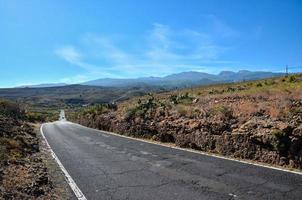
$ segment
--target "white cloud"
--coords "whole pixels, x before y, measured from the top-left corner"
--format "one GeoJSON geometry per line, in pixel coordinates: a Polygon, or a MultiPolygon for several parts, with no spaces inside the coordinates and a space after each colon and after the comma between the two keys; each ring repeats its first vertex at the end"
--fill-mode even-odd
{"type": "Polygon", "coordinates": [[[73,84],[78,83],[85,82],[91,79],[88,76],[84,75],[74,75],[76,76],[67,77],[60,79],[60,83],[61,82],[69,84],[73,84]]]}
{"type": "MultiPolygon", "coordinates": [[[[217,45],[211,34],[191,29],[173,29],[166,25],[158,23],[154,23],[151,30],[147,31],[140,43],[139,47],[135,47],[128,44],[126,50],[125,45],[118,45],[118,40],[111,36],[97,35],[90,34],[85,36],[85,43],[76,48],[73,46],[63,46],[55,51],[56,55],[70,63],[86,70],[85,77],[98,76],[97,78],[108,77],[127,77],[150,76],[162,76],[170,73],[174,73],[182,71],[196,70],[212,71],[205,67],[207,65],[230,63],[233,61],[219,60],[220,55],[229,48],[228,47],[217,45]],[[92,51],[97,53],[91,53],[92,51]]],[[[235,31],[212,16],[213,23],[220,31],[225,30],[226,35],[235,34],[235,31]]],[[[80,77],[72,77],[63,82],[72,82],[80,77]]]]}
{"type": "Polygon", "coordinates": [[[131,62],[132,59],[130,55],[119,48],[115,45],[113,43],[109,38],[100,36],[90,36],[86,39],[93,42],[93,45],[97,45],[98,46],[99,54],[101,57],[109,62],[119,64],[125,64],[131,62]]]}
{"type": "MultiPolygon", "coordinates": [[[[111,76],[114,75],[103,70],[102,69],[102,68],[97,66],[83,61],[83,54],[82,54],[72,46],[64,46],[60,48],[55,50],[55,54],[57,55],[66,61],[87,71],[88,74],[92,75],[105,76],[111,76]]],[[[68,78],[67,77],[66,82],[70,81],[71,82],[77,78],[79,78],[79,76],[75,76],[75,77],[68,78]]]]}
{"type": "Polygon", "coordinates": [[[56,50],[55,49],[55,54],[62,58],[68,62],[72,63],[73,64],[77,64],[82,58],[81,52],[80,54],[73,46],[64,46],[60,48],[56,50]]]}

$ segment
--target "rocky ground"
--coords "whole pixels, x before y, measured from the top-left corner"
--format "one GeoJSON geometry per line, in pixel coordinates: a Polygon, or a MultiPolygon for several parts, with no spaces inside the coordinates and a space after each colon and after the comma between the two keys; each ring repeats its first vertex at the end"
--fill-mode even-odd
{"type": "MultiPolygon", "coordinates": [[[[0,199],[67,199],[71,197],[67,184],[63,179],[59,180],[55,177],[59,170],[54,170],[56,167],[40,137],[38,129],[24,121],[24,114],[16,104],[10,102],[2,101],[0,103],[0,199]]],[[[62,174],[59,175],[63,178],[62,174]]]]}
{"type": "Polygon", "coordinates": [[[172,92],[167,94],[151,95],[139,99],[135,99],[121,103],[115,109],[105,105],[90,107],[71,119],[86,126],[137,137],[151,138],[163,142],[172,142],[181,147],[187,147],[218,154],[243,159],[247,159],[287,167],[301,169],[302,165],[302,75],[297,75],[284,78],[271,79],[253,82],[212,86],[172,92]]]}

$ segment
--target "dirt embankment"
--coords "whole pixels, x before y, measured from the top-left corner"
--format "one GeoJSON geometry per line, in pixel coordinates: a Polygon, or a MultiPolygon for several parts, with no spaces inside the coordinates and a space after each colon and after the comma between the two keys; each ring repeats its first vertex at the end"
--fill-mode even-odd
{"type": "Polygon", "coordinates": [[[150,138],[163,142],[172,142],[181,147],[187,147],[242,159],[247,159],[294,168],[302,169],[302,94],[301,79],[294,79],[293,82],[279,79],[269,83],[259,82],[233,85],[219,86],[215,88],[202,88],[191,93],[179,92],[172,94],[145,97],[140,100],[125,102],[119,105],[117,111],[103,107],[87,110],[76,117],[75,121],[86,126],[132,136],[150,138]]]}
{"type": "Polygon", "coordinates": [[[42,149],[38,131],[31,125],[25,122],[24,113],[18,106],[19,105],[6,101],[0,101],[0,199],[61,199],[62,195],[66,193],[66,189],[59,188],[60,186],[54,183],[47,164],[45,163],[50,159],[46,152],[41,152],[42,149]]]}

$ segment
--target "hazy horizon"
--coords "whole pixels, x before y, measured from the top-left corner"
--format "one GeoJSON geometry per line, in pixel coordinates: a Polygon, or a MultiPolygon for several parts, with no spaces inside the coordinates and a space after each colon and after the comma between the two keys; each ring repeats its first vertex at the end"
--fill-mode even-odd
{"type": "MultiPolygon", "coordinates": [[[[168,75],[158,76],[146,76],[136,77],[130,78],[132,77],[124,78],[114,78],[106,77],[88,80],[84,82],[75,82],[71,83],[61,82],[49,82],[35,83],[20,85],[9,87],[6,88],[10,88],[29,87],[34,86],[53,85],[62,85],[60,86],[67,85],[80,84],[93,81],[104,79],[123,80],[129,79],[130,80],[149,78],[163,78],[168,76],[181,74],[184,73],[189,73],[191,72],[196,73],[194,72],[201,73],[205,73],[207,72],[193,71],[183,71],[183,72],[167,74],[168,75]]],[[[269,72],[279,74],[277,73],[283,74],[281,73],[285,74],[285,71],[275,72],[267,71],[263,71],[257,70],[259,71],[253,71],[244,69],[240,69],[242,70],[234,71],[227,70],[216,72],[218,73],[208,73],[206,74],[213,75],[217,75],[217,76],[221,73],[226,72],[230,72],[239,73],[240,71],[259,72],[265,72],[263,73],[269,72]]],[[[4,87],[0,87],[0,89],[4,89],[4,87]]]]}

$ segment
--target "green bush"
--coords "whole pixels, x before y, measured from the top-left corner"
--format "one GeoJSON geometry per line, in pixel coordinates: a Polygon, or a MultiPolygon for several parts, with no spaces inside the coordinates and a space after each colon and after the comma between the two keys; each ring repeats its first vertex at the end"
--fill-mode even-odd
{"type": "Polygon", "coordinates": [[[291,83],[291,82],[295,82],[296,81],[296,77],[293,75],[289,76],[289,78],[288,76],[287,81],[291,83]]]}
{"type": "Polygon", "coordinates": [[[226,106],[222,105],[216,105],[218,106],[214,106],[211,110],[211,113],[215,114],[220,113],[225,113],[229,110],[228,109],[226,106]]]}
{"type": "Polygon", "coordinates": [[[257,83],[256,87],[262,87],[264,85],[261,83],[257,83]]]}
{"type": "Polygon", "coordinates": [[[155,110],[156,108],[161,107],[165,107],[165,104],[156,100],[152,94],[148,94],[149,98],[147,100],[143,101],[142,102],[139,98],[137,105],[128,109],[126,112],[125,118],[128,119],[134,118],[136,116],[145,117],[147,113],[147,112],[151,112],[155,110]]]}
{"type": "Polygon", "coordinates": [[[209,110],[209,115],[212,117],[220,117],[220,118],[225,120],[228,119],[233,118],[233,113],[232,109],[223,105],[217,105],[213,107],[209,110]]]}
{"type": "Polygon", "coordinates": [[[186,103],[190,103],[192,102],[194,98],[190,96],[188,92],[184,93],[186,94],[178,95],[170,95],[169,97],[169,101],[173,103],[173,104],[186,103]]]}
{"type": "Polygon", "coordinates": [[[177,95],[170,95],[169,97],[169,101],[173,103],[174,104],[178,104],[177,97],[177,95]]]}
{"type": "Polygon", "coordinates": [[[264,84],[269,86],[272,85],[276,84],[276,82],[274,80],[270,79],[269,80],[265,80],[264,84]]]}
{"type": "Polygon", "coordinates": [[[272,131],[272,135],[273,135],[278,139],[280,139],[286,136],[286,133],[285,133],[278,129],[276,129],[272,131]]]}
{"type": "Polygon", "coordinates": [[[82,111],[82,114],[85,115],[98,115],[108,112],[109,108],[108,109],[108,105],[104,104],[96,104],[98,105],[94,105],[87,108],[82,111]]]}
{"type": "Polygon", "coordinates": [[[26,119],[30,122],[45,122],[46,120],[46,116],[41,113],[33,112],[27,112],[26,115],[26,119]]]}
{"type": "Polygon", "coordinates": [[[288,152],[287,152],[289,148],[290,144],[290,139],[287,133],[284,132],[278,129],[276,129],[272,131],[272,135],[276,138],[277,141],[276,142],[273,146],[275,147],[275,149],[279,151],[279,152],[282,156],[286,156],[288,152]]]}

